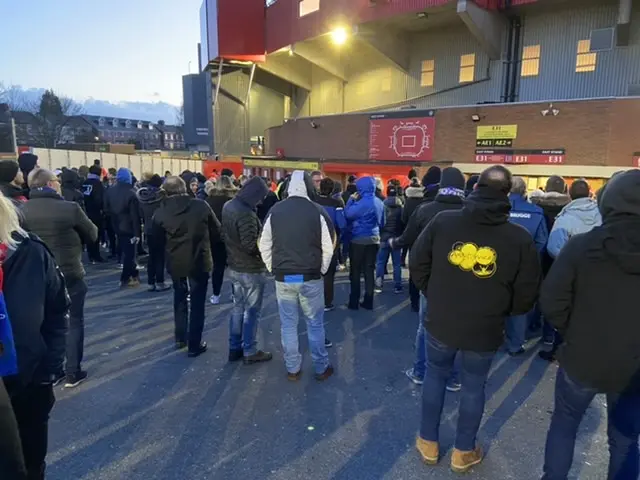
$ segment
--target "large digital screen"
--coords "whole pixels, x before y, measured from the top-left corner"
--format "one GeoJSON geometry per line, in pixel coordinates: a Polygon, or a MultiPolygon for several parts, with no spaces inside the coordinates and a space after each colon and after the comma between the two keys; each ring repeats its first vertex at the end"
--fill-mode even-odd
{"type": "Polygon", "coordinates": [[[382,161],[391,160],[424,162],[433,160],[433,154],[435,130],[435,111],[431,110],[425,111],[413,111],[390,112],[371,115],[369,121],[369,159],[382,161]]]}

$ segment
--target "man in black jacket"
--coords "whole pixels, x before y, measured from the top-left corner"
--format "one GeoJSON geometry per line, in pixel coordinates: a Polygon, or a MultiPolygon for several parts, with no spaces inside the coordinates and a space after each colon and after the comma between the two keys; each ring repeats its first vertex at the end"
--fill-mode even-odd
{"type": "Polygon", "coordinates": [[[98,232],[98,237],[94,242],[87,244],[87,249],[89,260],[93,263],[100,263],[104,262],[100,252],[100,243],[103,235],[104,201],[104,187],[101,178],[101,169],[99,165],[94,165],[89,168],[88,178],[81,187],[84,195],[84,204],[87,215],[97,228],[98,232]]]}
{"type": "MultiPolygon", "coordinates": [[[[82,185],[81,177],[75,172],[73,170],[65,168],[62,172],[61,177],[61,194],[64,199],[68,201],[76,202],[81,208],[85,209],[84,200],[84,196],[80,189],[82,185]]],[[[31,185],[29,185],[30,189],[31,185]]]]}
{"type": "Polygon", "coordinates": [[[380,249],[377,256],[376,263],[376,277],[375,290],[378,294],[382,292],[385,271],[390,255],[392,260],[394,285],[394,293],[398,294],[402,293],[402,269],[401,264],[402,246],[398,247],[389,242],[389,240],[402,233],[404,227],[402,219],[403,215],[403,205],[402,201],[399,197],[399,191],[395,186],[391,185],[387,187],[387,197],[383,202],[385,214],[385,222],[380,231],[380,249]]]}
{"type": "Polygon", "coordinates": [[[27,181],[23,177],[23,175],[18,163],[13,160],[2,160],[0,163],[0,192],[14,203],[14,205],[18,205],[26,201],[27,199],[24,193],[23,184],[27,181]]]}
{"type": "Polygon", "coordinates": [[[562,249],[552,266],[541,288],[540,303],[544,317],[560,334],[564,341],[559,350],[560,367],[557,374],[555,394],[555,407],[547,439],[543,480],[566,479],[571,467],[577,431],[585,412],[597,393],[606,393],[607,399],[610,461],[607,479],[640,479],[640,455],[638,444],[640,433],[640,324],[633,313],[637,310],[637,298],[640,284],[640,171],[632,170],[614,177],[607,185],[600,202],[603,225],[583,234],[573,236],[562,249]]]}
{"type": "Polygon", "coordinates": [[[410,251],[410,269],[414,282],[428,300],[425,327],[427,331],[427,367],[424,381],[421,426],[416,445],[426,463],[437,463],[439,454],[438,435],[446,385],[457,351],[461,352],[464,387],[460,401],[457,436],[450,466],[455,472],[465,472],[482,461],[483,455],[476,443],[476,436],[484,411],[484,387],[494,355],[502,344],[505,321],[510,315],[526,313],[532,308],[537,296],[540,277],[539,259],[533,240],[525,229],[509,222],[510,203],[508,197],[512,184],[510,172],[502,166],[493,166],[483,172],[473,193],[468,197],[462,210],[446,211],[437,215],[421,233],[410,251]]]}
{"type": "Polygon", "coordinates": [[[161,188],[163,183],[162,179],[159,175],[155,174],[144,184],[140,187],[136,193],[140,205],[145,236],[148,244],[149,254],[147,268],[147,272],[149,291],[156,291],[160,292],[168,290],[172,287],[165,283],[165,236],[161,235],[157,236],[153,234],[152,228],[153,224],[152,220],[155,213],[161,206],[166,197],[166,191],[161,188]]]}
{"type": "Polygon", "coordinates": [[[112,219],[118,238],[118,244],[121,252],[123,267],[120,282],[120,288],[134,288],[140,286],[139,275],[135,257],[137,244],[141,238],[141,225],[139,203],[133,187],[133,178],[131,172],[126,168],[119,168],[116,177],[117,184],[107,190],[105,202],[105,210],[112,219]]]}
{"type": "Polygon", "coordinates": [[[174,313],[176,349],[188,348],[188,355],[195,358],[207,350],[206,342],[202,342],[202,333],[204,325],[205,303],[209,276],[212,269],[211,239],[217,240],[220,235],[220,224],[213,212],[206,202],[188,196],[186,183],[179,177],[168,177],[162,187],[168,197],[154,214],[152,232],[154,238],[165,237],[168,258],[168,269],[173,281],[174,295],[174,313]],[[186,312],[189,305],[188,296],[190,294],[190,313],[186,312]],[[187,325],[189,334],[187,342],[187,325]]]}
{"type": "Polygon", "coordinates": [[[65,278],[71,302],[69,314],[69,328],[67,338],[66,387],[75,387],[86,379],[87,373],[81,369],[84,345],[84,308],[87,286],[84,280],[85,272],[81,262],[83,242],[88,244],[97,240],[97,229],[77,203],[65,201],[60,194],[60,185],[54,173],[44,169],[33,170],[30,179],[30,200],[25,203],[22,209],[26,228],[40,237],[52,252],[65,278]]]}
{"type": "Polygon", "coordinates": [[[258,349],[257,334],[266,280],[265,269],[258,246],[261,228],[261,224],[256,213],[256,207],[267,195],[268,189],[266,183],[259,177],[253,177],[244,184],[235,197],[224,205],[222,217],[222,232],[227,251],[229,269],[233,292],[233,306],[230,319],[229,352],[229,362],[241,360],[248,364],[272,360],[272,354],[258,349]]]}
{"type": "Polygon", "coordinates": [[[276,280],[276,294],[280,313],[282,346],[289,380],[296,381],[301,376],[302,357],[299,351],[298,310],[301,309],[306,322],[308,341],[317,381],[324,381],[333,374],[325,344],[326,339],[324,327],[324,283],[321,276],[328,270],[334,255],[333,226],[330,217],[324,208],[311,200],[315,187],[311,177],[298,169],[292,173],[285,200],[276,205],[266,219],[260,242],[260,250],[267,269],[273,272],[276,280]],[[292,218],[298,219],[295,223],[290,222],[292,218]]]}
{"type": "MultiPolygon", "coordinates": [[[[392,246],[407,246],[411,248],[420,234],[438,213],[448,210],[460,210],[463,206],[465,178],[461,171],[454,167],[447,167],[442,172],[440,188],[433,202],[425,203],[419,206],[411,217],[403,233],[400,237],[391,240],[392,246]]],[[[421,385],[424,379],[426,367],[426,353],[425,332],[423,322],[427,307],[426,298],[421,293],[415,348],[415,357],[414,367],[406,371],[407,377],[416,384],[421,385]]],[[[455,370],[447,383],[447,391],[460,391],[460,385],[455,370]]]]}
{"type": "MultiPolygon", "coordinates": [[[[3,197],[0,201],[0,221],[5,223],[3,231],[13,233],[12,237],[0,238],[3,254],[1,260],[4,278],[3,293],[16,347],[19,374],[3,378],[18,424],[24,457],[29,479],[43,479],[45,474],[45,459],[47,451],[49,414],[54,404],[53,383],[62,369],[65,355],[68,303],[64,279],[51,254],[41,241],[20,231],[14,209],[3,197]]],[[[4,429],[0,435],[6,435],[4,429]]]]}

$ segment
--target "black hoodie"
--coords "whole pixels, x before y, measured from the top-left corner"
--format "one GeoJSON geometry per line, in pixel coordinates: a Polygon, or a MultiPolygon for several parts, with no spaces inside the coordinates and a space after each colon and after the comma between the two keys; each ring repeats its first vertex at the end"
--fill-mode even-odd
{"type": "Polygon", "coordinates": [[[153,218],[152,235],[165,236],[168,261],[168,271],[173,278],[186,278],[212,271],[211,241],[216,242],[220,235],[220,224],[212,210],[206,202],[191,197],[186,194],[169,196],[155,212],[153,218]]]}
{"type": "Polygon", "coordinates": [[[63,198],[67,201],[72,201],[78,203],[83,209],[85,208],[84,201],[84,194],[80,189],[82,185],[81,179],[77,173],[69,169],[65,169],[61,175],[61,189],[63,198]]]}
{"type": "Polygon", "coordinates": [[[565,341],[559,352],[559,361],[570,377],[581,384],[604,393],[640,392],[640,323],[635,315],[637,308],[637,296],[640,289],[640,171],[633,170],[613,178],[605,189],[600,206],[603,217],[603,225],[583,234],[572,237],[556,259],[541,289],[540,304],[546,320],[559,330],[565,341]]]}
{"type": "Polygon", "coordinates": [[[148,235],[152,233],[152,219],[155,213],[161,205],[162,202],[165,198],[165,191],[159,188],[149,185],[143,185],[136,193],[140,206],[142,220],[144,227],[144,233],[148,235]]]}
{"type": "Polygon", "coordinates": [[[523,228],[509,222],[510,203],[506,195],[486,187],[479,187],[468,197],[462,210],[450,210],[439,213],[421,233],[410,251],[410,274],[416,285],[427,297],[427,311],[425,326],[431,335],[450,347],[480,352],[495,351],[502,345],[505,320],[511,315],[527,313],[534,306],[540,280],[540,266],[537,252],[530,234],[523,228]]]}
{"type": "Polygon", "coordinates": [[[256,213],[256,207],[266,197],[269,190],[265,182],[259,177],[253,177],[240,189],[235,198],[227,202],[223,207],[222,220],[222,231],[228,257],[227,258],[229,267],[237,272],[250,273],[260,273],[265,271],[265,266],[261,258],[258,246],[258,242],[262,225],[256,213]]]}

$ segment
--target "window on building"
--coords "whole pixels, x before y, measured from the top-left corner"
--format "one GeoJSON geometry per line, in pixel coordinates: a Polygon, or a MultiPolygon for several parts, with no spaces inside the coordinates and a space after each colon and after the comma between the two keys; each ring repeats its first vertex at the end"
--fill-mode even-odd
{"type": "Polygon", "coordinates": [[[423,87],[434,87],[435,60],[431,60],[423,60],[421,67],[421,78],[420,85],[423,87]]]}
{"type": "Polygon", "coordinates": [[[389,92],[391,91],[392,79],[392,69],[390,68],[386,68],[382,70],[381,75],[381,91],[384,92],[389,92]]]}
{"type": "Polygon", "coordinates": [[[589,39],[585,40],[580,40],[578,43],[576,65],[576,73],[588,72],[592,72],[596,70],[597,58],[597,53],[593,52],[590,52],[590,40],[589,39]]]}
{"type": "Polygon", "coordinates": [[[468,54],[460,56],[460,67],[459,82],[462,83],[473,82],[475,78],[475,54],[468,54]]]}
{"type": "Polygon", "coordinates": [[[99,118],[98,122],[99,126],[104,127],[106,124],[106,119],[105,119],[101,117],[102,118],[99,118]]]}
{"type": "Polygon", "coordinates": [[[320,6],[320,0],[300,0],[299,7],[299,16],[302,17],[309,14],[319,10],[320,6]]]}
{"type": "Polygon", "coordinates": [[[524,77],[537,76],[539,73],[540,62],[541,52],[541,45],[532,45],[530,46],[525,46],[523,50],[522,62],[521,71],[521,76],[524,77]]]}

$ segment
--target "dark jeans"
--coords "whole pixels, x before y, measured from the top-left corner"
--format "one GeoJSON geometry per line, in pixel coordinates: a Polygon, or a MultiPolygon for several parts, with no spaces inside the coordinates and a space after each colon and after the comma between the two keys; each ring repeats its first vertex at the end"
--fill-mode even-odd
{"type": "Polygon", "coordinates": [[[110,254],[113,257],[117,257],[119,254],[117,241],[117,237],[111,219],[107,217],[104,223],[105,227],[106,235],[108,239],[110,254]]]}
{"type": "Polygon", "coordinates": [[[9,396],[2,379],[0,379],[0,478],[5,479],[22,479],[26,478],[26,470],[18,425],[13,410],[9,396]]]}
{"type": "Polygon", "coordinates": [[[138,272],[136,262],[136,246],[131,243],[132,235],[118,235],[118,242],[122,256],[122,261],[123,267],[121,275],[121,282],[127,282],[132,278],[138,278],[139,273],[138,272]]]}
{"type": "Polygon", "coordinates": [[[411,310],[415,312],[419,312],[419,301],[420,293],[418,289],[415,285],[410,275],[409,280],[409,293],[411,305],[411,310]]]}
{"type": "Polygon", "coordinates": [[[335,276],[339,259],[339,248],[334,253],[331,263],[328,270],[323,277],[324,285],[324,302],[325,306],[329,306],[333,305],[334,295],[334,290],[335,276]]]}
{"type": "Polygon", "coordinates": [[[147,239],[149,251],[149,255],[147,269],[148,284],[153,285],[165,282],[165,242],[163,237],[158,237],[148,234],[147,239]]]}
{"type": "Polygon", "coordinates": [[[351,242],[349,255],[350,259],[350,293],[349,306],[352,308],[357,308],[360,301],[360,277],[364,275],[365,290],[363,302],[364,306],[371,309],[373,305],[376,260],[379,247],[379,244],[360,244],[351,242]]]}
{"type": "Polygon", "coordinates": [[[67,278],[67,288],[70,299],[69,318],[69,327],[66,339],[66,374],[71,375],[78,373],[81,369],[81,363],[83,358],[84,344],[84,310],[85,300],[88,289],[87,285],[83,279],[67,278]]]}
{"type": "Polygon", "coordinates": [[[195,351],[199,346],[201,342],[204,325],[205,307],[205,301],[209,276],[209,272],[202,272],[199,274],[188,278],[173,278],[174,298],[174,308],[175,338],[176,342],[183,342],[187,341],[187,329],[188,331],[188,345],[189,349],[195,351]],[[187,298],[190,294],[190,302],[187,298]]]}
{"type": "Polygon", "coordinates": [[[11,401],[19,429],[23,452],[29,480],[44,479],[46,466],[45,462],[48,446],[48,427],[49,415],[55,402],[52,385],[31,385],[24,387],[7,388],[11,401]]]}
{"type": "MultiPolygon", "coordinates": [[[[586,410],[598,392],[591,388],[581,386],[570,378],[564,369],[560,368],[557,373],[555,393],[555,406],[546,442],[544,473],[543,480],[565,480],[569,473],[573,459],[577,431],[586,410]]],[[[608,436],[610,457],[608,480],[640,479],[640,455],[638,443],[640,435],[640,393],[633,394],[607,394],[608,426],[608,436]]]]}
{"type": "Polygon", "coordinates": [[[221,242],[212,245],[212,258],[213,262],[212,279],[213,296],[219,296],[222,288],[225,270],[227,265],[227,254],[225,244],[221,242]]]}
{"type": "Polygon", "coordinates": [[[87,250],[88,256],[90,261],[102,261],[100,250],[100,240],[101,236],[100,233],[102,229],[102,217],[90,217],[90,219],[98,229],[98,235],[95,241],[87,244],[87,250]]]}
{"type": "MultiPolygon", "coordinates": [[[[485,399],[485,385],[495,352],[484,352],[460,351],[462,388],[459,403],[459,412],[455,448],[464,451],[470,451],[476,448],[476,437],[484,411],[485,399]]],[[[446,384],[450,376],[458,350],[447,346],[436,339],[431,335],[427,335],[427,366],[423,386],[422,415],[420,435],[424,440],[438,442],[440,421],[444,403],[446,384]]]]}

